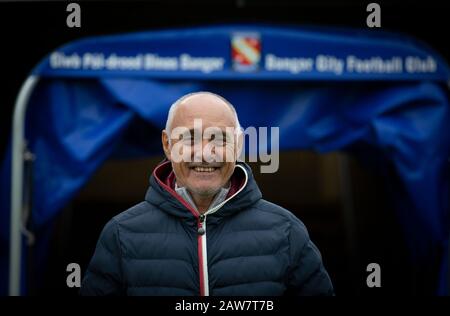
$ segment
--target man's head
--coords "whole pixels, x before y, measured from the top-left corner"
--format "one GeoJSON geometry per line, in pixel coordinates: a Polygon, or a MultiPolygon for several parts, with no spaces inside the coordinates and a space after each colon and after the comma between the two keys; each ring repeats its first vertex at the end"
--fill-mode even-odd
{"type": "Polygon", "coordinates": [[[234,170],[236,160],[242,148],[242,133],[235,109],[229,102],[220,96],[209,92],[199,92],[186,95],[175,102],[170,108],[165,130],[162,133],[162,142],[165,155],[171,162],[179,186],[184,186],[193,194],[206,197],[216,194],[229,180],[234,170]]]}

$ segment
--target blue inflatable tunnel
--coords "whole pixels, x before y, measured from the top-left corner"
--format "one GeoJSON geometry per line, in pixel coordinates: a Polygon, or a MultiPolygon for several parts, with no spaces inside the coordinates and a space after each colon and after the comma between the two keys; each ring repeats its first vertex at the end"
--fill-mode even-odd
{"type": "MultiPolygon", "coordinates": [[[[449,161],[450,143],[449,68],[443,59],[426,45],[407,36],[369,30],[315,28],[255,25],[227,25],[153,31],[82,39],[59,48],[48,55],[31,73],[18,96],[13,124],[12,139],[1,165],[0,216],[0,294],[26,295],[22,254],[26,240],[22,226],[26,188],[24,184],[24,162],[32,153],[34,160],[32,180],[32,222],[35,229],[45,227],[84,185],[100,165],[112,155],[126,157],[138,155],[161,154],[160,135],[171,103],[188,92],[206,90],[223,95],[235,105],[243,126],[278,126],[280,130],[280,150],[301,149],[323,152],[347,150],[364,155],[375,155],[395,172],[395,179],[387,180],[386,186],[391,188],[395,211],[408,247],[409,258],[418,264],[437,254],[440,261],[439,274],[435,294],[447,295],[450,224],[449,215],[449,161]],[[129,127],[136,118],[146,121],[149,131],[145,136],[137,131],[130,134],[129,127]]],[[[47,241],[37,239],[36,249],[44,248],[47,241]]]]}

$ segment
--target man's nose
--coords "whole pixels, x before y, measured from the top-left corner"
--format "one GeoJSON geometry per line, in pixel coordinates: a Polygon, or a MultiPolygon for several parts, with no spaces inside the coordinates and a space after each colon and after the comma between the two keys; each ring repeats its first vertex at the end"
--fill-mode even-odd
{"type": "Polygon", "coordinates": [[[194,157],[194,161],[210,161],[214,159],[214,154],[215,152],[214,147],[210,148],[211,145],[208,145],[210,141],[210,140],[206,139],[203,139],[200,146],[200,144],[194,145],[193,152],[194,157]]]}

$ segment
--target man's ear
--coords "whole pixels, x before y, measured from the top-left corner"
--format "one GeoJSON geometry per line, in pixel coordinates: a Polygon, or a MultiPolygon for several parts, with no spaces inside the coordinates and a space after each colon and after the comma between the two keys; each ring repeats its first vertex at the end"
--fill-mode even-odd
{"type": "Polygon", "coordinates": [[[170,150],[169,137],[165,129],[164,131],[163,129],[161,137],[163,149],[164,153],[166,157],[170,162],[171,159],[170,150]]]}

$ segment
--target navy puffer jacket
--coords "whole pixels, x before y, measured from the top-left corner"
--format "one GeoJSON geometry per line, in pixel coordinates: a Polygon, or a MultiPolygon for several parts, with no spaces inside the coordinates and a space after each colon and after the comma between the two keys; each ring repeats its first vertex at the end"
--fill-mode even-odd
{"type": "Polygon", "coordinates": [[[274,204],[264,200],[248,165],[239,161],[231,178],[231,190],[226,200],[202,217],[171,188],[170,179],[173,175],[170,162],[166,161],[156,167],[150,179],[150,185],[145,200],[110,220],[103,229],[80,289],[81,295],[210,295],[223,296],[304,295],[333,295],[333,286],[323,265],[319,251],[310,239],[303,223],[290,212],[274,204]]]}

